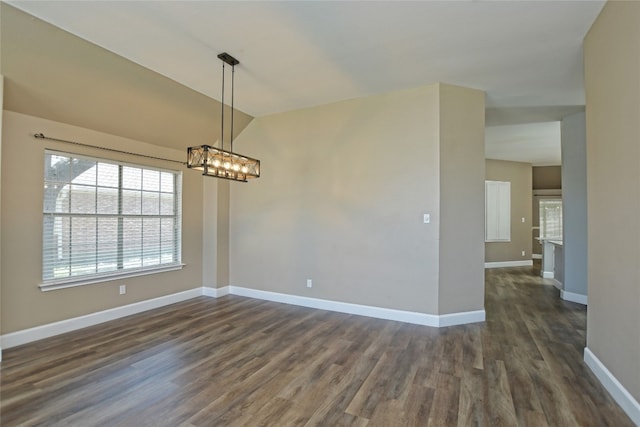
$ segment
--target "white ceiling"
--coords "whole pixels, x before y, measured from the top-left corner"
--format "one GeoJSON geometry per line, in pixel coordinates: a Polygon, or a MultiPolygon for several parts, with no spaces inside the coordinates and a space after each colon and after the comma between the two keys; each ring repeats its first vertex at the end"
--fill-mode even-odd
{"type": "Polygon", "coordinates": [[[493,126],[485,128],[485,137],[487,142],[485,146],[485,157],[491,159],[517,161],[531,163],[535,166],[561,165],[560,128],[560,122],[555,122],[533,123],[522,125],[493,126]]]}
{"type": "Polygon", "coordinates": [[[604,1],[420,1],[416,2],[382,1],[219,2],[215,1],[27,1],[7,0],[14,6],[215,99],[220,99],[221,62],[215,56],[225,50],[241,61],[236,70],[236,107],[250,115],[260,116],[401,89],[416,87],[440,81],[485,90],[487,95],[488,124],[512,123],[514,117],[523,122],[532,121],[527,112],[534,111],[540,120],[559,120],[558,112],[584,105],[581,46],[583,38],[604,5],[604,1]],[[508,111],[520,111],[515,117],[508,111]]]}

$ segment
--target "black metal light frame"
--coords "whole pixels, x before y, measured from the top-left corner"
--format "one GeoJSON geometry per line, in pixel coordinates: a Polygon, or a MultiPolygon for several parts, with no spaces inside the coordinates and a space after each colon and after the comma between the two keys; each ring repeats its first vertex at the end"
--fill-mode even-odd
{"type": "Polygon", "coordinates": [[[201,170],[203,175],[247,183],[248,179],[257,178],[260,176],[260,161],[256,159],[233,152],[233,134],[235,65],[239,65],[239,61],[229,54],[225,52],[216,56],[223,61],[222,78],[221,139],[221,147],[219,148],[209,145],[194,146],[187,149],[187,167],[191,169],[201,170]],[[224,110],[225,64],[232,66],[231,123],[229,150],[224,150],[224,110]]]}

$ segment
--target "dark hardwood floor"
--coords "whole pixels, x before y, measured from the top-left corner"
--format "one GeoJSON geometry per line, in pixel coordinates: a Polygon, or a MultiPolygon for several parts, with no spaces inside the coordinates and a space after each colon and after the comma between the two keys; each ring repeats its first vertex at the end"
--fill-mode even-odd
{"type": "Polygon", "coordinates": [[[583,306],[559,300],[557,291],[525,268],[486,271],[486,322],[439,329],[298,307],[233,296],[216,299],[203,297],[4,351],[1,367],[1,426],[258,426],[346,425],[365,426],[633,426],[585,365],[581,358],[585,342],[586,311],[583,306]]]}

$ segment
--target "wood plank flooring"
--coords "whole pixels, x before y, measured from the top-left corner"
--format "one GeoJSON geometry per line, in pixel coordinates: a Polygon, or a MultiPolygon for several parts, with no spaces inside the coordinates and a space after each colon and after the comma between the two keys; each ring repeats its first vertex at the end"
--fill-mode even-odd
{"type": "Polygon", "coordinates": [[[234,296],[217,299],[202,297],[5,351],[0,368],[0,425],[5,426],[292,426],[633,426],[581,360],[585,341],[586,312],[583,306],[559,300],[556,288],[544,284],[530,268],[486,271],[486,322],[439,329],[285,305],[234,296]]]}

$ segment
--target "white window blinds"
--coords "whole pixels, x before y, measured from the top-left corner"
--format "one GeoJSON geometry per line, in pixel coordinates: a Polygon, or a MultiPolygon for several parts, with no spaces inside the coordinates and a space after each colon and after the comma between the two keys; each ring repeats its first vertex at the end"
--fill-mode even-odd
{"type": "Polygon", "coordinates": [[[510,195],[510,182],[492,181],[485,181],[485,242],[499,242],[510,241],[510,220],[511,216],[510,195]]]}
{"type": "Polygon", "coordinates": [[[162,170],[47,150],[45,154],[44,177],[43,243],[42,287],[88,279],[102,279],[119,274],[144,271],[181,265],[181,172],[162,170]]]}
{"type": "Polygon", "coordinates": [[[540,239],[555,239],[562,240],[562,199],[549,199],[547,200],[540,200],[539,203],[540,231],[540,239]]]}

